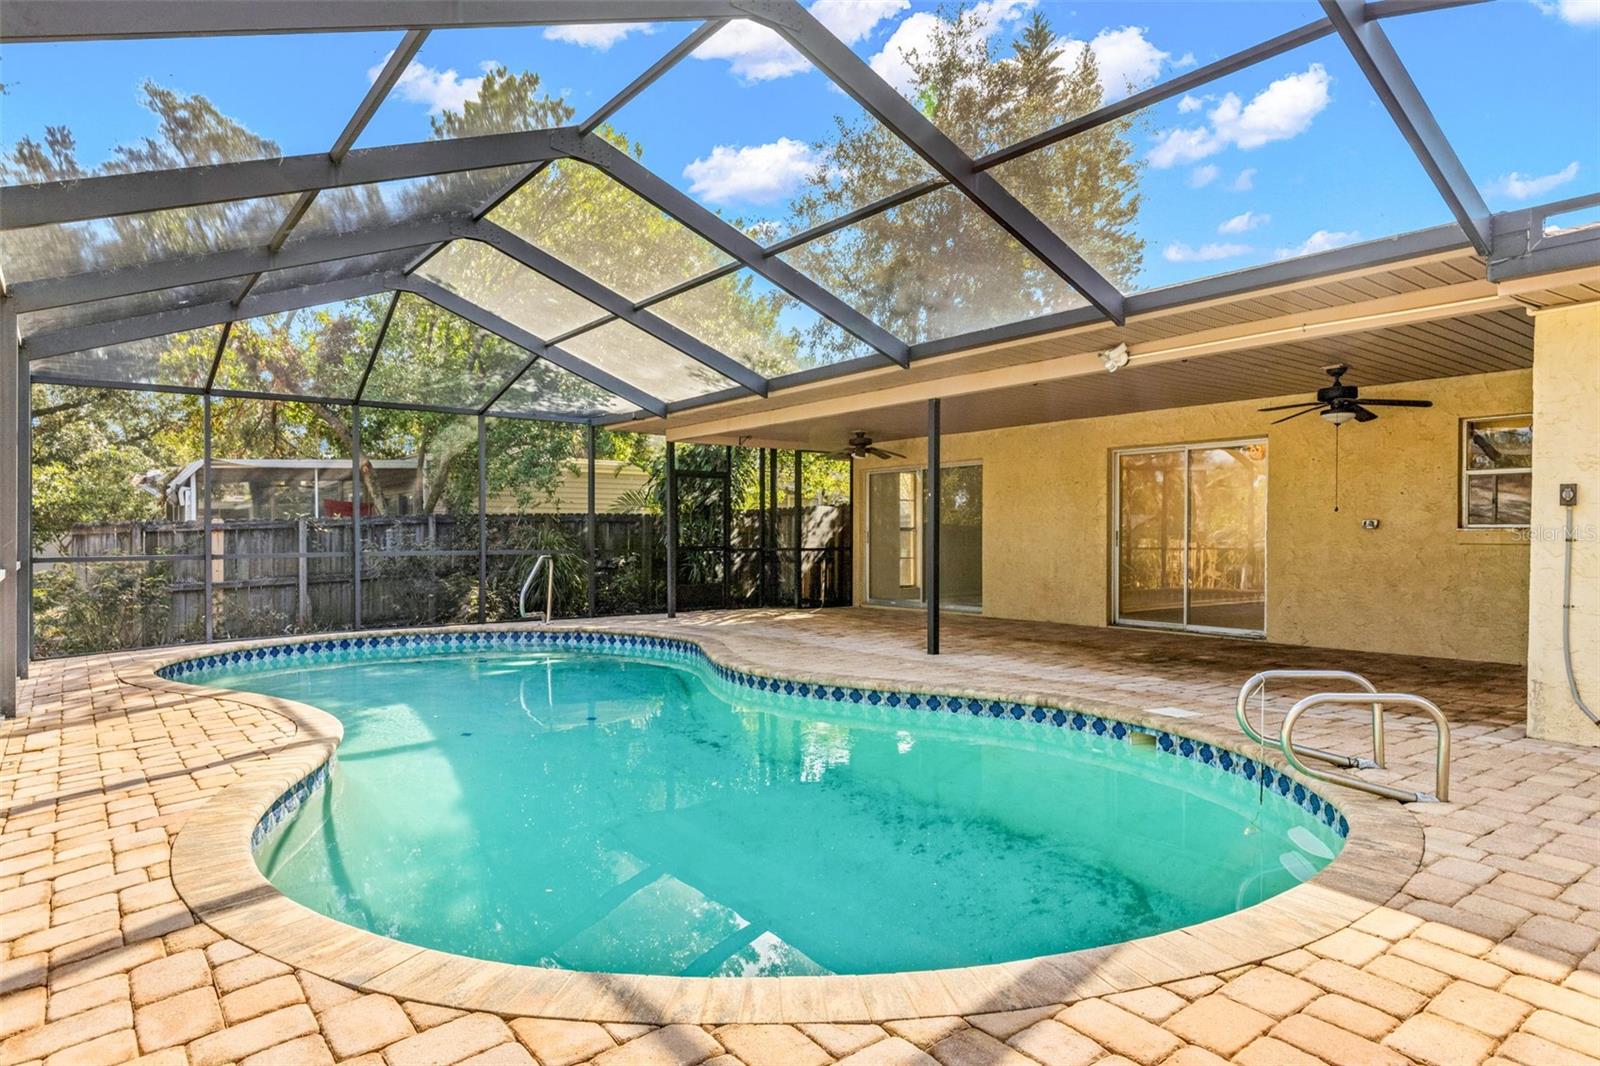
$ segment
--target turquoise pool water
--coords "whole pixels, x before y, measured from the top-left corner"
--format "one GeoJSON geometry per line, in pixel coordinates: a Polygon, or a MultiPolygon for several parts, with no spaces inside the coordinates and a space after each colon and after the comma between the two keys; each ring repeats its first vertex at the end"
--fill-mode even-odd
{"type": "Polygon", "coordinates": [[[1343,840],[1318,818],[1256,782],[1140,744],[1029,722],[842,703],[751,691],[719,679],[705,663],[583,651],[515,649],[381,656],[327,664],[311,658],[206,671],[204,683],[295,699],[335,714],[346,727],[331,780],[262,844],[256,856],[271,881],[292,898],[335,918],[403,941],[481,958],[584,970],[685,975],[851,974],[960,966],[1023,958],[1119,941],[1216,917],[1285,890],[1331,861],[1343,840]]]}

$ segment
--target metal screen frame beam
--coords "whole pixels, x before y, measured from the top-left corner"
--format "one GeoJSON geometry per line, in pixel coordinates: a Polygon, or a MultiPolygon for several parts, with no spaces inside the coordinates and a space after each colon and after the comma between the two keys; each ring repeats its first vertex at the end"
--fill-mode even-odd
{"type": "Polygon", "coordinates": [[[0,43],[361,31],[512,26],[539,23],[593,23],[643,21],[690,21],[739,15],[726,0],[411,0],[398,4],[375,3],[370,0],[251,0],[247,2],[217,2],[213,0],[9,0],[0,43]]]}
{"type": "Polygon", "coordinates": [[[312,265],[414,247],[470,235],[476,223],[466,216],[446,216],[441,218],[292,241],[275,254],[262,247],[227,251],[12,284],[12,296],[18,314],[73,304],[182,287],[286,268],[312,265]]]}
{"type": "MultiPolygon", "coordinates": [[[[567,371],[610,393],[638,406],[642,410],[662,417],[666,414],[666,402],[557,347],[548,345],[540,338],[430,281],[413,276],[405,279],[403,289],[490,332],[567,371]]],[[[507,384],[521,376],[521,370],[507,384]]],[[[535,360],[524,364],[524,370],[535,360]]]]}
{"type": "Polygon", "coordinates": [[[8,230],[242,200],[278,196],[560,159],[565,153],[557,146],[569,140],[575,129],[547,129],[418,142],[353,150],[337,161],[326,152],[240,162],[105,175],[5,186],[0,229],[8,230]]]}
{"type": "Polygon", "coordinates": [[[1368,17],[1364,0],[1321,0],[1322,7],[1346,46],[1477,252],[1486,256],[1491,252],[1492,214],[1382,28],[1368,17]]]}
{"type": "Polygon", "coordinates": [[[776,257],[770,257],[760,244],[620,150],[591,133],[578,138],[570,145],[570,157],[591,165],[670,216],[719,249],[898,364],[907,365],[907,345],[815,281],[776,257]]]}
{"type": "Polygon", "coordinates": [[[576,293],[615,317],[640,329],[756,395],[766,396],[769,391],[767,378],[651,312],[636,309],[633,301],[603,285],[510,231],[485,219],[478,223],[478,239],[553,282],[576,293]]]}
{"type": "Polygon", "coordinates": [[[1318,40],[1335,32],[1333,24],[1328,19],[1322,19],[1288,31],[1278,36],[1156,84],[974,160],[975,169],[986,170],[1121,118],[1261,62],[1318,40]]]}
{"type": "Polygon", "coordinates": [[[978,170],[970,156],[795,0],[732,0],[735,6],[780,35],[888,129],[948,180],[1025,248],[1119,326],[1125,323],[1121,291],[990,175],[978,170]]]}
{"type": "Polygon", "coordinates": [[[217,325],[393,291],[401,286],[405,278],[394,270],[376,274],[250,296],[238,304],[225,300],[156,312],[146,315],[69,327],[25,337],[21,343],[22,358],[34,361],[64,354],[217,325]]]}

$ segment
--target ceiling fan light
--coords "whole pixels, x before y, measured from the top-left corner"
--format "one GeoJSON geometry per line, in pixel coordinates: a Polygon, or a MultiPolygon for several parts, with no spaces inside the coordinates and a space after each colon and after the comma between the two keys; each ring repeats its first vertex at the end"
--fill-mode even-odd
{"type": "Polygon", "coordinates": [[[1355,412],[1344,409],[1331,409],[1320,412],[1321,417],[1337,427],[1356,418],[1355,412]]]}

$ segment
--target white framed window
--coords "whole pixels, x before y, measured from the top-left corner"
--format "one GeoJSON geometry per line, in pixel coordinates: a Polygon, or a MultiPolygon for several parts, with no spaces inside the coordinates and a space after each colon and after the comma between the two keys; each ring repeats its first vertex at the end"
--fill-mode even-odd
{"type": "Polygon", "coordinates": [[[1462,420],[1460,508],[1461,527],[1468,529],[1499,528],[1524,528],[1530,524],[1533,456],[1532,414],[1521,414],[1462,420]]]}

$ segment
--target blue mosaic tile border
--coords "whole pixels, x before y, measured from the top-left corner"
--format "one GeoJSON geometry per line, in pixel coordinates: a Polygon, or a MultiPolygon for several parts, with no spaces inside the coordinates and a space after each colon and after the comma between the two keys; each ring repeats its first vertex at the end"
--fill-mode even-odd
{"type": "Polygon", "coordinates": [[[252,851],[258,850],[281,824],[298,811],[309,798],[329,781],[331,775],[332,761],[323,764],[296,783],[287,791],[278,797],[252,830],[250,843],[252,851]]]}
{"type": "MultiPolygon", "coordinates": [[[[156,671],[164,679],[202,681],[207,671],[270,668],[300,659],[323,663],[369,658],[373,652],[444,653],[535,647],[604,650],[671,661],[701,661],[721,680],[736,687],[803,698],[868,706],[1022,721],[1068,729],[1119,742],[1129,743],[1135,733],[1154,737],[1159,751],[1259,784],[1300,807],[1343,839],[1349,832],[1348,820],[1333,803],[1294,779],[1242,753],[1149,726],[1137,725],[1068,708],[935,694],[816,684],[755,674],[716,663],[694,642],[672,638],[571,630],[498,630],[343,637],[247,648],[172,663],[156,671]]],[[[262,819],[251,839],[254,847],[328,779],[326,765],[285,792],[262,819]],[[291,805],[286,812],[273,815],[282,805],[291,805]]]]}

